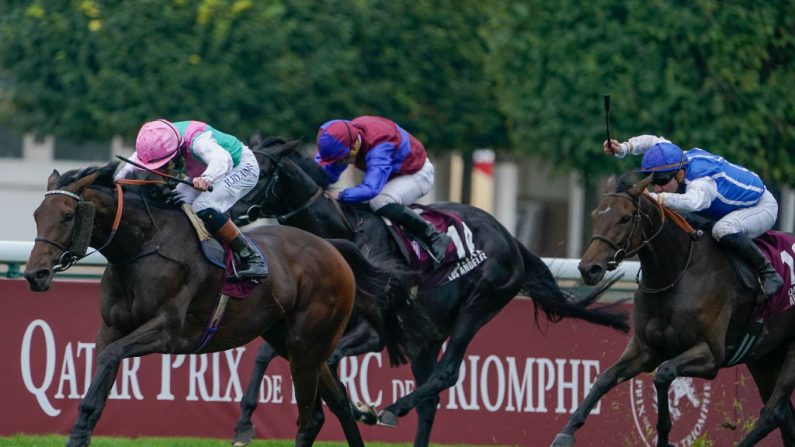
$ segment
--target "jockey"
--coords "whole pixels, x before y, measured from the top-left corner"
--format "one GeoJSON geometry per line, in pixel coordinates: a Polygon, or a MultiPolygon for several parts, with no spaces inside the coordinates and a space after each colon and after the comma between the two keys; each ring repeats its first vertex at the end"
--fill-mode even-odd
{"type": "Polygon", "coordinates": [[[446,233],[438,232],[433,225],[405,206],[412,203],[430,191],[434,181],[434,168],[427,156],[423,144],[397,124],[385,118],[373,116],[363,116],[350,120],[331,120],[321,126],[317,135],[318,152],[314,158],[326,171],[330,184],[334,184],[350,163],[366,173],[361,184],[331,194],[336,200],[349,203],[369,202],[370,208],[377,214],[399,224],[422,243],[436,264],[441,263],[451,239],[446,233]]]}
{"type": "MultiPolygon", "coordinates": [[[[204,123],[197,121],[170,122],[163,119],[144,123],[139,132],[136,141],[136,150],[131,159],[149,168],[166,173],[186,170],[194,186],[180,184],[175,188],[185,203],[191,204],[192,208],[212,233],[227,243],[240,257],[240,269],[237,273],[237,279],[265,278],[269,273],[266,264],[260,253],[224,213],[257,184],[260,168],[252,151],[234,136],[223,133],[204,123]],[[212,184],[213,192],[207,191],[212,184]]],[[[134,177],[143,170],[130,164],[126,164],[115,173],[114,179],[134,177]]]]}
{"type": "Polygon", "coordinates": [[[757,174],[702,149],[696,148],[685,151],[664,138],[650,135],[641,135],[619,144],[617,140],[605,141],[603,145],[604,152],[622,158],[628,153],[635,155],[644,154],[639,172],[651,173],[654,192],[650,194],[662,204],[681,212],[694,212],[716,222],[712,229],[712,235],[721,245],[740,255],[757,271],[766,298],[773,295],[783,286],[783,280],[752,240],[772,228],[777,218],[778,204],[757,174]]]}

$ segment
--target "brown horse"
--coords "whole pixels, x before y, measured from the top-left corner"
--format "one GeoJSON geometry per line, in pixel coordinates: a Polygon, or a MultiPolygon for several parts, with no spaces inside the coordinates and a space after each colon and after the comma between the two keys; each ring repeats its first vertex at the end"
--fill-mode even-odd
{"type": "MultiPolygon", "coordinates": [[[[677,377],[715,378],[718,372],[737,352],[747,330],[757,303],[758,289],[744,286],[735,273],[728,256],[712,237],[695,238],[696,234],[680,216],[661,206],[644,193],[651,177],[641,180],[623,178],[617,186],[611,182],[593,213],[593,236],[579,266],[584,281],[589,284],[598,282],[609,269],[620,263],[624,256],[638,253],[643,274],[634,296],[633,324],[635,331],[618,361],[599,376],[593,387],[553,443],[553,447],[574,446],[574,431],[583,425],[588,414],[601,397],[616,385],[641,373],[656,370],[654,377],[658,405],[657,446],[667,446],[671,423],[668,405],[668,388],[677,377]]],[[[753,428],[737,446],[745,447],[754,445],[776,428],[780,428],[785,446],[795,446],[795,413],[790,399],[795,382],[795,312],[790,311],[779,314],[766,322],[758,339],[744,358],[765,404],[753,428]]]]}
{"type": "Polygon", "coordinates": [[[88,446],[93,429],[101,415],[122,358],[157,353],[189,354],[214,352],[241,346],[261,335],[290,361],[299,415],[296,445],[312,445],[323,423],[321,395],[341,422],[350,445],[364,445],[342,387],[326,365],[348,321],[356,294],[384,292],[391,277],[375,266],[347,241],[327,241],[295,228],[276,226],[262,227],[248,234],[265,252],[270,264],[270,277],[256,285],[247,298],[229,301],[219,332],[207,342],[208,321],[214,315],[226,272],[206,261],[186,215],[176,208],[155,207],[139,187],[125,189],[111,182],[116,163],[101,168],[91,167],[61,175],[55,170],[49,178],[44,200],[34,213],[38,235],[24,274],[33,291],[47,291],[56,272],[67,268],[89,241],[109,260],[100,284],[100,310],[102,322],[97,338],[97,368],[82,404],[67,446],[88,446]]]}

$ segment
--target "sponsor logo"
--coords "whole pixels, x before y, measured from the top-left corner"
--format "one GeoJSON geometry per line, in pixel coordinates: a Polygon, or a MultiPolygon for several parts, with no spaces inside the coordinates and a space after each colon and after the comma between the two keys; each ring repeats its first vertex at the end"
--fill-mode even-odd
{"type": "MultiPolygon", "coordinates": [[[[686,377],[678,377],[669,387],[667,399],[673,427],[669,436],[669,443],[677,447],[691,446],[695,440],[704,433],[710,405],[712,392],[712,386],[710,382],[686,377]]],[[[653,447],[657,445],[657,395],[651,374],[633,378],[630,382],[630,399],[634,423],[638,434],[644,445],[648,447],[653,447]]]]}

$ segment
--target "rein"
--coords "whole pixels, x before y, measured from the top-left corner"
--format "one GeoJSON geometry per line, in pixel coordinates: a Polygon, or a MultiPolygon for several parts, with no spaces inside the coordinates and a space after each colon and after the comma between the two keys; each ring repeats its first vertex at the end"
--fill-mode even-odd
{"type": "Polygon", "coordinates": [[[664,287],[651,289],[643,286],[640,279],[640,268],[635,278],[640,290],[646,293],[655,294],[670,290],[680,281],[687,269],[692,259],[694,244],[704,233],[700,230],[694,230],[690,224],[679,214],[672,210],[662,206],[661,202],[654,200],[644,191],[642,195],[639,195],[636,202],[628,193],[605,193],[603,197],[609,196],[621,198],[632,202],[636,209],[633,215],[633,227],[623,248],[615,242],[601,235],[593,235],[590,241],[597,240],[607,243],[612,248],[616,250],[612,260],[607,263],[607,270],[614,270],[622,263],[625,258],[633,256],[646,247],[661,233],[667,217],[675,224],[689,235],[689,247],[688,256],[684,266],[672,283],[664,287]],[[644,197],[651,201],[656,205],[660,215],[660,225],[651,237],[645,238],[635,249],[627,250],[636,231],[640,226],[640,231],[645,237],[645,232],[641,224],[642,217],[651,221],[648,215],[641,213],[640,201],[644,197]]]}
{"type": "Polygon", "coordinates": [[[65,271],[71,267],[80,260],[104,249],[113,241],[120,225],[123,209],[123,184],[137,185],[157,183],[164,184],[164,180],[147,180],[121,179],[114,182],[117,194],[117,203],[116,212],[109,237],[103,245],[89,253],[82,249],[75,249],[81,225],[86,225],[90,228],[93,223],[93,205],[90,212],[84,211],[90,208],[82,206],[91,203],[86,201],[82,196],[66,190],[53,190],[45,192],[45,196],[56,195],[63,195],[74,199],[77,203],[77,211],[75,227],[70,238],[68,247],[54,240],[39,236],[35,237],[34,241],[44,242],[54,246],[62,251],[57,264],[53,268],[54,273],[65,271]],[[89,213],[91,222],[84,222],[89,213]]]}
{"type": "MultiPolygon", "coordinates": [[[[338,201],[331,198],[329,194],[324,191],[319,185],[317,189],[309,199],[301,205],[295,209],[282,214],[262,214],[263,217],[274,218],[283,225],[287,219],[305,211],[323,196],[330,200],[342,222],[346,229],[354,234],[361,230],[362,222],[360,219],[355,226],[342,209],[338,201]]],[[[269,195],[274,195],[273,191],[276,183],[279,178],[280,171],[283,167],[280,159],[266,152],[258,151],[258,153],[268,158],[275,166],[275,167],[263,189],[256,194],[252,200],[255,205],[262,204],[269,195]]],[[[244,202],[250,206],[250,202],[244,202]]]]}

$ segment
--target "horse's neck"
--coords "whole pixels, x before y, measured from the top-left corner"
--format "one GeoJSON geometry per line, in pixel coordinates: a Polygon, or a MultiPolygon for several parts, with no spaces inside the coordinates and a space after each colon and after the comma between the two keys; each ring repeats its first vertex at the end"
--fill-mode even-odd
{"type": "Polygon", "coordinates": [[[131,193],[125,194],[121,219],[115,234],[112,234],[112,229],[117,213],[118,201],[114,194],[98,190],[90,190],[91,194],[86,194],[86,199],[95,204],[96,211],[91,242],[91,246],[95,248],[105,247],[101,251],[110,262],[121,262],[132,259],[140,254],[154,240],[165,235],[165,231],[170,233],[170,237],[180,238],[174,225],[169,222],[173,220],[174,211],[167,211],[156,208],[150,206],[151,217],[141,203],[140,199],[131,193]]]}
{"type": "Polygon", "coordinates": [[[661,219],[661,209],[643,199],[641,203],[643,213],[648,217],[641,217],[640,228],[642,239],[648,241],[648,245],[642,249],[638,253],[645,280],[646,286],[651,288],[660,287],[672,283],[683,269],[687,268],[690,255],[691,245],[690,236],[671,219],[661,219]]]}

